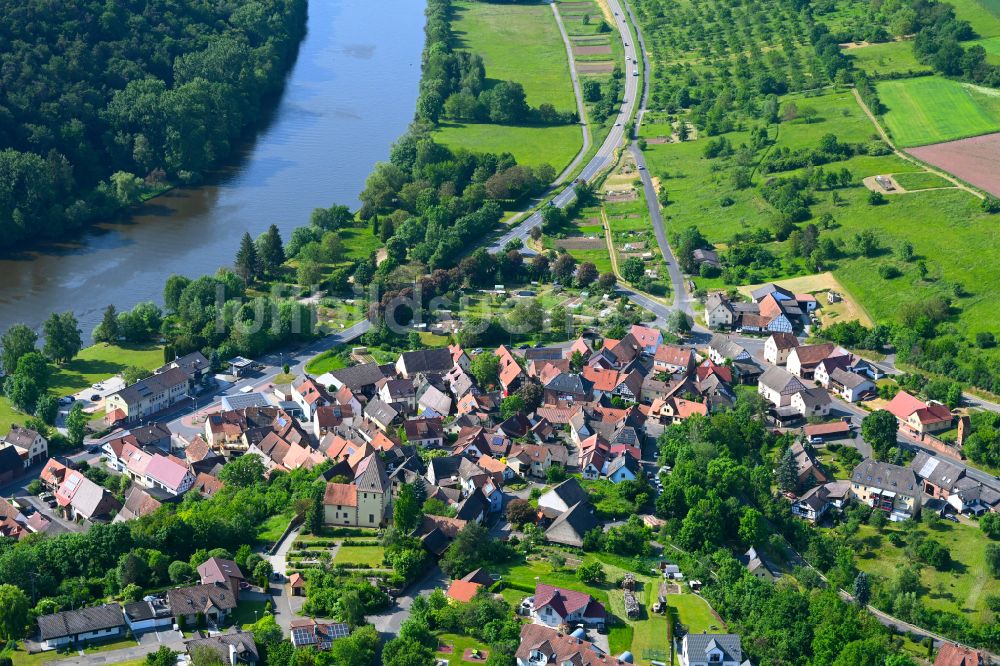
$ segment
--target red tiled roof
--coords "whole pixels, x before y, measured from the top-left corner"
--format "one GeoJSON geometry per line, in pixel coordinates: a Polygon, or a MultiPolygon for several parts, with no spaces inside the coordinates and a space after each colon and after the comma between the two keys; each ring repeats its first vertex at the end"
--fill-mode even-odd
{"type": "Polygon", "coordinates": [[[467,602],[471,601],[483,586],[479,583],[457,580],[452,582],[446,593],[448,597],[460,602],[467,602]]]}
{"type": "Polygon", "coordinates": [[[357,506],[357,487],[352,484],[332,483],[328,483],[325,490],[323,504],[328,505],[357,506]]]}

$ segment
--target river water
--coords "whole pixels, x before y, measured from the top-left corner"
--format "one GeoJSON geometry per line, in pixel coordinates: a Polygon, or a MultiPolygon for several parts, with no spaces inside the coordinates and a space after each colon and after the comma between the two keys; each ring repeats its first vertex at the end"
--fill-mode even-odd
{"type": "Polygon", "coordinates": [[[306,224],[313,208],[339,203],[355,208],[367,174],[376,162],[387,159],[391,143],[404,132],[414,113],[423,43],[423,2],[419,0],[310,0],[308,30],[283,93],[267,123],[234,154],[231,163],[201,187],[175,189],[147,203],[122,219],[99,224],[74,241],[0,261],[0,332],[16,321],[38,327],[51,311],[75,311],[86,340],[109,302],[121,310],[150,299],[162,304],[162,288],[167,276],[174,273],[195,277],[215,271],[219,266],[231,265],[241,235],[247,230],[255,237],[274,222],[286,240],[293,228],[306,224]]]}

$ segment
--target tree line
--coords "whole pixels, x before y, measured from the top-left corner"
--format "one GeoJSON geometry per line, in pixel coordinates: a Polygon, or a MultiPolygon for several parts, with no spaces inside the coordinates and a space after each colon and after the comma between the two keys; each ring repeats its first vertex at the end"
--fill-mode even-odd
{"type": "Polygon", "coordinates": [[[0,1],[0,230],[9,248],[28,241],[58,237],[124,205],[135,203],[145,183],[160,184],[164,178],[195,183],[206,168],[229,154],[232,141],[257,120],[265,100],[279,90],[305,27],[306,0],[255,0],[176,4],[169,0],[102,2],[95,0],[31,3],[0,1]]]}

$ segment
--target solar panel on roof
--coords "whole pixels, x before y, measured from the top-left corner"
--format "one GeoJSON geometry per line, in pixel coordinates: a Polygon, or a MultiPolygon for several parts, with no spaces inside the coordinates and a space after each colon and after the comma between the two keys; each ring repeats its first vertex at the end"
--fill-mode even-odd
{"type": "Polygon", "coordinates": [[[330,626],[331,633],[333,638],[343,638],[349,636],[349,629],[346,624],[338,623],[330,626]]]}

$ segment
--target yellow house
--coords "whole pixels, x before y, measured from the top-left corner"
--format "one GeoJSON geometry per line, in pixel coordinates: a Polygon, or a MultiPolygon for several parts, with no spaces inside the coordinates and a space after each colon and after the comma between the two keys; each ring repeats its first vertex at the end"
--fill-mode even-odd
{"type": "Polygon", "coordinates": [[[328,483],[324,495],[324,523],[333,526],[371,527],[376,528],[382,525],[389,511],[391,503],[391,485],[381,459],[376,452],[364,458],[356,465],[354,482],[350,484],[328,483]]]}

